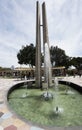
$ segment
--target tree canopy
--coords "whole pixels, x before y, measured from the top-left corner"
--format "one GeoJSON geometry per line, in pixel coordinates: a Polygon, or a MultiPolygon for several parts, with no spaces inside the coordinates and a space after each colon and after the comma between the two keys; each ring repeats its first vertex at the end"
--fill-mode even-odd
{"type": "Polygon", "coordinates": [[[70,64],[74,66],[79,70],[82,69],[82,57],[72,57],[70,61],[70,64]]]}
{"type": "Polygon", "coordinates": [[[33,44],[28,45],[24,46],[23,45],[22,49],[20,49],[17,55],[19,65],[20,64],[30,64],[31,66],[35,65],[35,48],[33,44]]]}
{"type": "MultiPolygon", "coordinates": [[[[56,46],[51,46],[50,49],[50,54],[52,67],[57,66],[55,67],[60,66],[65,66],[67,68],[72,65],[76,67],[78,70],[81,69],[82,69],[82,57],[70,57],[66,55],[65,51],[61,49],[56,46]]],[[[32,44],[24,46],[19,50],[19,51],[17,55],[19,65],[20,64],[30,64],[32,66],[34,65],[35,66],[36,47],[32,44]]],[[[43,63],[44,59],[44,55],[41,54],[41,60],[43,63]]]]}
{"type": "Polygon", "coordinates": [[[57,47],[51,46],[50,50],[51,60],[52,66],[64,66],[68,67],[69,66],[68,62],[69,63],[70,58],[66,55],[64,50],[61,49],[56,46],[57,47]],[[54,63],[55,61],[55,65],[54,63]]]}

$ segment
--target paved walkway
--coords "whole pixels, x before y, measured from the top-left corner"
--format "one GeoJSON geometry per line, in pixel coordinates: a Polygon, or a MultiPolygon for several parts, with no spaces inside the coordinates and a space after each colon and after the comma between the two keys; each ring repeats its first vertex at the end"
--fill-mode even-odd
{"type": "MultiPolygon", "coordinates": [[[[12,112],[10,110],[7,104],[7,100],[6,96],[8,91],[10,87],[20,82],[21,81],[14,80],[16,79],[4,79],[0,78],[0,130],[82,130],[82,127],[67,127],[63,128],[59,127],[49,128],[41,128],[37,126],[35,126],[31,124],[25,122],[16,116],[17,115],[12,112]]],[[[77,77],[75,78],[71,77],[67,77],[62,80],[65,80],[70,81],[78,84],[82,86],[82,78],[77,77]]]]}

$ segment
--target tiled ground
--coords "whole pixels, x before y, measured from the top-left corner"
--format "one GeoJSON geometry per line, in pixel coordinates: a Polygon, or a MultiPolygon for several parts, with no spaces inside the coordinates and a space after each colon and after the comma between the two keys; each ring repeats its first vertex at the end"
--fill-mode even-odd
{"type": "Polygon", "coordinates": [[[11,125],[5,128],[3,129],[6,130],[17,130],[17,127],[13,125],[11,125]]]}
{"type": "MultiPolygon", "coordinates": [[[[20,119],[8,109],[6,95],[9,88],[15,84],[20,82],[21,81],[17,81],[13,79],[4,79],[0,78],[0,130],[82,130],[82,127],[75,127],[63,128],[59,127],[58,129],[58,127],[52,128],[41,128],[37,126],[33,126],[32,124],[29,124],[20,119]]],[[[75,78],[72,77],[70,78],[69,79],[68,77],[64,79],[72,82],[73,82],[77,84],[80,84],[82,87],[82,78],[77,77],[75,78]]]]}

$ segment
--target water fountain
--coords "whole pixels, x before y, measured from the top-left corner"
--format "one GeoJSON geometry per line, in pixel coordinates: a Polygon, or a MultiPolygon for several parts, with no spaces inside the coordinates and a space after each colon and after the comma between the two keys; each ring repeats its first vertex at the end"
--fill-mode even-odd
{"type": "Polygon", "coordinates": [[[57,98],[58,94],[58,79],[56,77],[54,81],[55,87],[55,106],[57,106],[53,109],[56,111],[54,112],[58,114],[59,111],[57,98]]]}
{"type": "Polygon", "coordinates": [[[49,48],[47,43],[45,43],[45,51],[44,58],[45,72],[45,81],[48,85],[48,89],[50,86],[50,82],[51,78],[50,80],[51,76],[51,68],[50,55],[49,48]]]}
{"type": "MultiPolygon", "coordinates": [[[[30,89],[28,89],[28,92],[29,96],[30,97],[21,99],[15,97],[20,97],[20,93],[22,95],[21,93],[26,93],[26,87],[24,90],[21,84],[19,89],[11,93],[10,98],[9,103],[13,109],[25,119],[31,121],[31,122],[47,126],[49,126],[49,128],[53,126],[53,127],[58,126],[67,126],[71,125],[71,126],[75,125],[75,123],[79,125],[82,125],[82,119],[81,115],[82,111],[82,97],[76,91],[75,94],[62,94],[60,93],[65,93],[65,91],[62,92],[59,87],[58,80],[58,78],[55,78],[53,88],[51,88],[51,67],[50,63],[49,46],[48,34],[46,18],[45,3],[43,3],[42,8],[43,6],[42,12],[43,10],[43,34],[44,52],[45,58],[44,56],[45,62],[44,60],[45,67],[44,65],[45,78],[44,83],[46,87],[45,86],[45,90],[44,90],[44,86],[42,86],[41,73],[41,63],[40,58],[41,54],[40,49],[40,37],[40,16],[38,2],[37,5],[37,34],[36,40],[37,45],[36,60],[36,82],[35,86],[39,88],[43,87],[43,91],[42,91],[39,89],[34,89],[36,88],[30,89]],[[55,90],[52,89],[55,88],[55,90]],[[72,109],[72,110],[70,109],[71,107],[72,109]],[[77,94],[78,96],[75,95],[77,94]],[[44,99],[46,100],[41,100],[44,99]],[[76,110],[77,107],[77,112],[76,110]],[[42,92],[44,91],[44,93],[42,92]],[[77,101],[77,105],[76,103],[77,101]],[[61,102],[61,106],[60,104],[61,102]],[[74,123],[71,123],[72,122],[74,123]]],[[[65,86],[61,87],[63,88],[65,87],[64,91],[66,88],[65,86]]]]}
{"type": "Polygon", "coordinates": [[[24,81],[24,87],[26,90],[26,92],[24,94],[23,92],[22,98],[26,98],[27,97],[27,86],[28,88],[27,82],[27,78],[25,74],[24,81]]]}
{"type": "Polygon", "coordinates": [[[55,88],[55,105],[54,112],[57,114],[63,113],[63,108],[59,107],[58,104],[58,78],[55,78],[54,81],[55,86],[54,84],[55,88]]]}
{"type": "Polygon", "coordinates": [[[46,92],[42,94],[44,95],[42,95],[45,100],[53,99],[53,95],[50,91],[49,93],[49,88],[51,84],[50,85],[51,79],[50,80],[51,76],[51,68],[50,55],[49,48],[47,43],[45,43],[45,50],[44,59],[44,63],[45,67],[44,65],[45,69],[45,80],[44,78],[46,86],[46,92]]]}

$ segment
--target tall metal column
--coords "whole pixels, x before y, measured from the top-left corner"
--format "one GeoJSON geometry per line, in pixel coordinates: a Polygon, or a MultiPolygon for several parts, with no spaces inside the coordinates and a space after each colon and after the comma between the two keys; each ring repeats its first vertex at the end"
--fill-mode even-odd
{"type": "Polygon", "coordinates": [[[44,45],[46,43],[48,43],[48,47],[49,46],[49,42],[48,31],[47,18],[46,13],[46,9],[45,2],[43,2],[42,7],[42,15],[43,27],[43,41],[44,45]]]}
{"type": "MultiPolygon", "coordinates": [[[[49,49],[49,42],[48,31],[47,18],[46,13],[46,9],[45,2],[43,2],[42,7],[42,14],[43,28],[43,43],[44,55],[45,58],[45,44],[47,44],[48,45],[48,49],[49,49]]],[[[49,87],[52,82],[51,73],[51,68],[50,66],[49,71],[49,87]]],[[[45,73],[46,68],[45,70],[46,66],[45,61],[44,63],[44,71],[45,75],[44,73],[45,76],[46,77],[46,71],[45,73]]],[[[48,58],[50,65],[51,66],[50,57],[50,49],[49,51],[49,60],[48,58]]],[[[46,79],[45,77],[45,81],[46,81],[46,79]]]]}
{"type": "Polygon", "coordinates": [[[40,10],[39,3],[37,0],[36,5],[36,70],[35,68],[36,73],[35,71],[36,77],[35,75],[36,79],[36,87],[42,88],[40,87],[42,87],[41,74],[41,36],[40,23],[40,10]]]}

